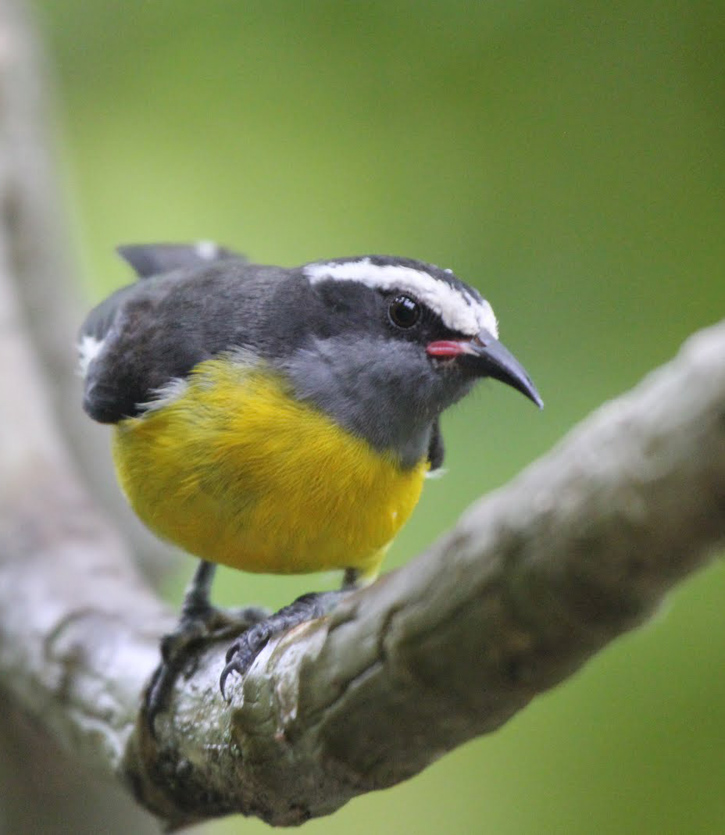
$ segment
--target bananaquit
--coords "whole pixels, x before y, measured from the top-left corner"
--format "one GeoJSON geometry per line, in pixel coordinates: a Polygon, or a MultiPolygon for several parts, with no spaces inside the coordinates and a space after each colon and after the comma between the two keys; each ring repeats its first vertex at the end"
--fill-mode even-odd
{"type": "Polygon", "coordinates": [[[136,513],[154,533],[202,559],[186,596],[178,629],[164,640],[162,661],[146,697],[151,716],[160,708],[190,644],[231,625],[208,599],[216,563],[252,572],[299,573],[339,569],[345,573],[342,591],[306,595],[272,616],[255,608],[241,612],[220,685],[232,671],[243,675],[270,637],[293,625],[328,612],[342,593],[374,579],[389,545],[416,506],[426,475],[443,464],[440,414],[470,391],[477,380],[490,377],[508,384],[541,406],[540,396],[522,366],[498,340],[497,320],[487,300],[447,270],[408,258],[373,256],[324,260],[289,269],[250,263],[242,256],[208,242],[191,245],[120,246],[119,252],[141,280],[114,293],[90,313],[80,333],[80,359],[85,381],[84,409],[95,420],[113,425],[113,455],[121,486],[136,513]]]}

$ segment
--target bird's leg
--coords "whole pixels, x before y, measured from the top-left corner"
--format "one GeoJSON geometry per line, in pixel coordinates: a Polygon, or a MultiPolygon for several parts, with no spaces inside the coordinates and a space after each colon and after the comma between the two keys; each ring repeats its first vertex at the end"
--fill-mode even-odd
{"type": "Polygon", "coordinates": [[[252,606],[235,609],[224,609],[213,606],[210,599],[212,582],[217,568],[216,564],[201,560],[185,593],[182,605],[179,625],[172,636],[183,632],[198,633],[199,637],[210,637],[215,640],[224,638],[234,633],[242,631],[270,614],[266,608],[252,606]]]}
{"type": "Polygon", "coordinates": [[[237,610],[225,610],[214,607],[210,601],[210,591],[217,565],[201,560],[186,591],[182,605],[180,618],[176,629],[162,638],[161,645],[162,661],[156,669],[146,690],[144,706],[145,719],[153,735],[155,717],[165,708],[174,682],[180,673],[187,672],[195,660],[197,651],[207,643],[235,636],[269,616],[269,610],[257,607],[249,607],[237,610]]]}
{"type": "Polygon", "coordinates": [[[220,678],[220,687],[222,694],[226,699],[225,686],[228,676],[233,672],[244,676],[254,661],[270,639],[298,625],[324,616],[330,613],[338,603],[359,586],[359,572],[354,569],[346,569],[341,589],[336,591],[314,592],[303,595],[278,611],[251,626],[234,640],[226,655],[226,664],[220,678]]]}

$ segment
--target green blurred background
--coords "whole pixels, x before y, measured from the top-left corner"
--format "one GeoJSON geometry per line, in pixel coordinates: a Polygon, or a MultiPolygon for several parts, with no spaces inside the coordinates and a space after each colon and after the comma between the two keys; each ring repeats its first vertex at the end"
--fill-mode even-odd
{"type": "MultiPolygon", "coordinates": [[[[257,260],[290,265],[322,257],[375,252],[408,255],[451,267],[493,301],[505,342],[525,362],[548,404],[543,414],[503,386],[484,386],[445,419],[449,474],[428,485],[418,510],[392,551],[389,568],[410,558],[448,526],[474,497],[505,482],[597,405],[632,385],[649,369],[670,357],[689,333],[722,317],[725,301],[725,8],[718,2],[500,2],[278,2],[215,0],[38,0],[36,6],[50,46],[71,225],[89,304],[131,277],[111,251],[118,242],[211,238],[246,251],[257,260]]],[[[541,698],[505,728],[456,751],[405,785],[355,800],[332,818],[306,824],[305,833],[498,833],[724,833],[725,824],[725,570],[717,564],[675,594],[656,621],[603,653],[573,680],[541,698]]],[[[274,607],[333,578],[265,578],[225,572],[215,591],[220,602],[262,601],[274,607]]],[[[236,819],[209,825],[209,833],[266,831],[261,822],[236,819]]],[[[177,600],[191,567],[168,591],[177,600]]]]}

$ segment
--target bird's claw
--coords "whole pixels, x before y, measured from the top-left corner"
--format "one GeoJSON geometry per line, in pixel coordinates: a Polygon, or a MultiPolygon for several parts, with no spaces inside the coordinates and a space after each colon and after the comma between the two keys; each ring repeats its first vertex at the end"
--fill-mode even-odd
{"type": "Polygon", "coordinates": [[[226,664],[221,674],[219,683],[222,696],[228,701],[225,690],[226,683],[230,674],[235,673],[242,677],[246,674],[260,653],[271,638],[300,624],[326,615],[342,597],[349,593],[348,589],[338,591],[316,592],[303,595],[277,612],[254,624],[234,640],[226,654],[226,664]]]}
{"type": "Polygon", "coordinates": [[[166,706],[175,681],[180,674],[188,676],[193,673],[198,662],[199,650],[208,644],[236,636],[258,623],[264,623],[269,614],[268,610],[256,607],[228,611],[209,606],[197,610],[191,615],[187,612],[181,619],[176,629],[162,638],[160,649],[162,660],[154,672],[144,697],[143,716],[151,735],[155,736],[155,719],[166,706]]]}
{"type": "Polygon", "coordinates": [[[225,685],[228,677],[231,673],[235,673],[243,677],[266,644],[271,636],[270,630],[265,629],[266,621],[251,627],[241,635],[230,645],[225,658],[226,664],[221,674],[219,684],[222,695],[225,700],[229,701],[225,691],[225,685]]]}

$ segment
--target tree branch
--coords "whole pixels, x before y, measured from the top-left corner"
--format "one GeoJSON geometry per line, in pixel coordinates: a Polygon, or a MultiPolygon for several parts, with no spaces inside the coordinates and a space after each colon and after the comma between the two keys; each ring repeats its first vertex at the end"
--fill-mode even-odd
{"type": "Polygon", "coordinates": [[[725,538],[725,322],[690,339],[678,357],[629,394],[603,407],[551,452],[507,486],[470,509],[450,533],[419,558],[343,603],[328,620],[301,627],[268,648],[251,670],[228,710],[217,693],[224,648],[206,653],[192,680],[178,684],[173,710],[163,726],[159,750],[132,742],[126,766],[139,777],[139,795],[152,804],[160,802],[146,790],[162,791],[164,814],[173,816],[183,798],[194,809],[219,814],[238,809],[277,824],[290,824],[332,811],[358,793],[392,785],[418,772],[446,751],[479,734],[495,730],[534,697],[570,675],[603,646],[650,615],[669,589],[701,564],[725,538]],[[158,768],[158,760],[184,765],[171,782],[158,768]]]}
{"type": "MultiPolygon", "coordinates": [[[[24,392],[24,397],[0,399],[0,460],[5,477],[0,519],[0,675],[5,686],[72,752],[126,781],[146,806],[174,827],[238,810],[283,825],[331,812],[356,794],[404,780],[465,739],[496,729],[536,695],[564,679],[606,643],[643,620],[677,581],[700,565],[725,538],[725,323],[691,338],[678,357],[629,394],[603,407],[549,454],[504,488],[470,509],[453,531],[421,557],[347,600],[328,619],[300,627],[267,647],[227,707],[217,689],[225,646],[208,647],[191,679],[178,682],[169,713],[160,719],[158,743],[133,727],[143,686],[157,660],[157,640],[168,622],[166,613],[133,572],[129,555],[83,494],[43,408],[42,390],[16,317],[6,317],[0,336],[4,362],[2,392],[24,392]]],[[[0,309],[11,310],[9,288],[4,281],[0,309]]]]}
{"type": "MultiPolygon", "coordinates": [[[[93,505],[60,438],[14,288],[18,275],[11,254],[14,226],[7,210],[0,221],[0,582],[0,684],[69,754],[122,783],[171,828],[235,811],[257,815],[274,824],[293,824],[334,811],[356,794],[398,783],[469,738],[495,730],[537,695],[566,678],[608,642],[648,617],[671,587],[703,563],[725,539],[725,322],[690,339],[676,359],[628,394],[602,408],[508,486],[471,508],[448,535],[411,563],[350,597],[328,618],[299,628],[268,645],[242,684],[230,680],[231,706],[222,701],[217,685],[226,646],[206,647],[191,677],[179,681],[153,741],[136,722],[141,694],[158,658],[158,641],[172,617],[138,576],[129,549],[93,505]]],[[[0,191],[6,192],[8,173],[0,171],[0,191]]]]}

